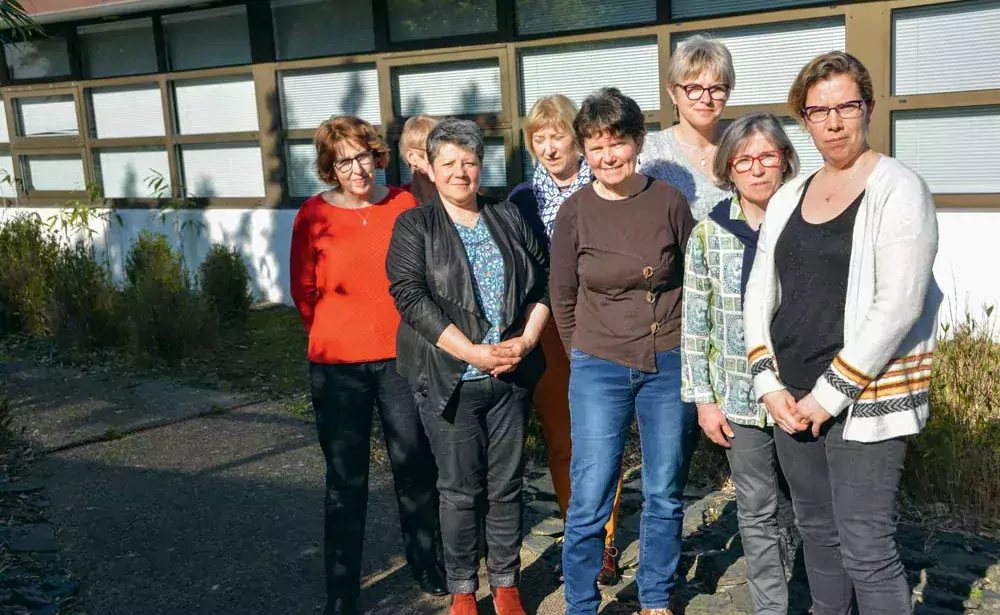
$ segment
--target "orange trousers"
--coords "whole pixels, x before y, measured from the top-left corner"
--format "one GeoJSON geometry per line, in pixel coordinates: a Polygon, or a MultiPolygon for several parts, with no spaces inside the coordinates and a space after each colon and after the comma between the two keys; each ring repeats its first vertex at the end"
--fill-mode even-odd
{"type": "MultiPolygon", "coordinates": [[[[534,392],[534,405],[540,416],[548,455],[548,464],[558,503],[564,520],[570,499],[571,426],[568,394],[570,375],[570,364],[554,322],[551,318],[543,331],[540,342],[546,361],[546,369],[534,392]]],[[[618,519],[622,482],[620,477],[610,518],[606,526],[606,546],[613,546],[618,519]]]]}

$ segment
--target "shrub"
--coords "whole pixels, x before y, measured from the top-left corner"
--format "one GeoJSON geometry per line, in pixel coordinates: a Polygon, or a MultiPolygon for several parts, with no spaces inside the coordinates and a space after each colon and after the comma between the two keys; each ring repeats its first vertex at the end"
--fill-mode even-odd
{"type": "Polygon", "coordinates": [[[17,215],[0,227],[0,335],[15,333],[44,334],[49,330],[46,312],[50,299],[52,278],[59,251],[58,244],[37,215],[17,215]]]}
{"type": "Polygon", "coordinates": [[[218,316],[221,323],[228,326],[235,325],[245,326],[252,298],[250,273],[244,260],[236,249],[220,244],[213,244],[207,256],[199,268],[198,275],[199,288],[218,316]]]}
{"type": "Polygon", "coordinates": [[[61,250],[54,272],[49,313],[52,333],[62,345],[85,349],[107,348],[125,343],[126,330],[123,324],[121,298],[110,278],[109,272],[95,260],[93,248],[81,242],[72,248],[61,250]]]}
{"type": "Polygon", "coordinates": [[[182,256],[171,247],[166,236],[158,233],[153,233],[143,230],[130,248],[125,265],[125,280],[128,287],[136,286],[142,282],[147,281],[174,292],[190,287],[189,280],[182,256]]]}

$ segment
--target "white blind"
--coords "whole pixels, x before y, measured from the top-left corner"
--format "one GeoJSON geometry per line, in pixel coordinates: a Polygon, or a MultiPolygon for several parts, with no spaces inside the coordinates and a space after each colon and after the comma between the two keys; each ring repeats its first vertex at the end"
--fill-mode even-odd
{"type": "Polygon", "coordinates": [[[98,88],[89,90],[95,135],[98,139],[163,136],[165,133],[161,93],[159,86],[155,84],[147,85],[98,88]]]}
{"type": "Polygon", "coordinates": [[[515,8],[518,33],[524,35],[629,25],[651,23],[655,22],[657,17],[656,0],[620,0],[613,2],[606,0],[516,0],[515,8]]]}
{"type": "MultiPolygon", "coordinates": [[[[286,144],[286,171],[289,195],[293,197],[309,197],[329,189],[330,187],[319,179],[315,164],[316,155],[314,146],[308,141],[291,141],[286,144]]],[[[375,169],[375,183],[382,185],[386,185],[386,177],[384,169],[375,169]]]]}
{"type": "Polygon", "coordinates": [[[371,1],[335,3],[329,0],[271,0],[271,7],[275,39],[275,48],[278,60],[285,60],[362,52],[374,49],[374,31],[371,1]]]}
{"type": "Polygon", "coordinates": [[[184,187],[187,194],[192,197],[263,197],[265,193],[261,151],[257,145],[236,145],[213,144],[201,146],[188,145],[181,148],[181,156],[184,187]]]}
{"type": "Polygon", "coordinates": [[[10,141],[10,133],[6,113],[5,102],[0,99],[0,142],[6,143],[10,141]]]}
{"type": "Polygon", "coordinates": [[[393,42],[413,41],[423,39],[494,32],[497,30],[497,0],[463,0],[459,2],[452,0],[388,0],[389,36],[393,42]]]}
{"type": "Polygon", "coordinates": [[[381,124],[377,71],[373,65],[355,66],[304,71],[284,72],[280,73],[280,86],[285,128],[290,129],[314,129],[333,115],[354,115],[375,125],[381,124]]]}
{"type": "Polygon", "coordinates": [[[671,18],[675,20],[685,18],[712,16],[737,13],[759,12],[812,4],[816,4],[816,0],[671,0],[670,4],[671,10],[671,18]]]}
{"type": "Polygon", "coordinates": [[[91,78],[97,78],[157,72],[157,61],[153,33],[152,18],[147,18],[113,23],[92,25],[79,27],[77,31],[83,59],[84,75],[91,78]]]}
{"type": "Polygon", "coordinates": [[[167,152],[163,149],[119,149],[115,150],[99,150],[95,159],[99,180],[104,196],[108,198],[150,198],[158,196],[147,185],[147,181],[157,173],[163,176],[169,182],[170,172],[167,152]]]}
{"type": "Polygon", "coordinates": [[[992,0],[987,2],[968,1],[915,9],[893,11],[894,63],[894,94],[899,95],[923,94],[1000,88],[1000,10],[1000,1],[992,0]]]}
{"type": "Polygon", "coordinates": [[[565,94],[579,106],[585,97],[604,87],[616,87],[635,100],[644,112],[660,109],[659,82],[659,68],[656,37],[641,38],[575,45],[526,49],[520,55],[521,115],[526,115],[540,95],[565,94]]]}
{"type": "Polygon", "coordinates": [[[73,95],[61,95],[35,98],[19,98],[16,103],[20,118],[21,136],[28,137],[75,136],[79,134],[75,101],[73,95]]]}
{"type": "Polygon", "coordinates": [[[394,71],[394,105],[397,115],[406,116],[422,115],[441,116],[473,114],[498,113],[502,111],[502,104],[499,63],[495,60],[403,67],[394,71]]]}
{"type": "Polygon", "coordinates": [[[898,111],[892,113],[894,156],[922,176],[934,193],[1000,193],[1000,111],[1000,106],[911,111],[898,111]]]}
{"type": "Polygon", "coordinates": [[[44,191],[60,191],[85,190],[85,179],[83,161],[80,156],[46,155],[21,157],[23,167],[22,169],[25,185],[29,190],[44,191]]]}
{"type": "Polygon", "coordinates": [[[14,183],[13,157],[9,154],[4,154],[0,153],[0,198],[13,198],[17,197],[14,183]]]}
{"type": "Polygon", "coordinates": [[[66,40],[56,37],[29,41],[4,44],[4,56],[11,78],[16,79],[31,79],[67,76],[71,73],[66,40]]]}
{"type": "Polygon", "coordinates": [[[796,121],[792,120],[783,120],[782,123],[784,129],[795,149],[800,162],[800,174],[809,174],[819,169],[823,163],[822,156],[816,148],[809,132],[796,121]]]}
{"type": "MultiPolygon", "coordinates": [[[[481,187],[502,187],[507,186],[506,161],[506,156],[503,139],[499,138],[485,139],[484,158],[481,179],[481,187]]],[[[400,160],[400,184],[412,182],[412,173],[405,161],[400,160]]]]}
{"type": "Polygon", "coordinates": [[[258,130],[258,122],[254,82],[251,76],[232,77],[204,80],[178,81],[174,85],[174,94],[180,134],[214,134],[218,133],[254,131],[258,130]]]}
{"type": "Polygon", "coordinates": [[[227,7],[167,15],[162,18],[169,63],[172,70],[184,70],[251,63],[251,55],[248,25],[245,4],[227,7]]]}

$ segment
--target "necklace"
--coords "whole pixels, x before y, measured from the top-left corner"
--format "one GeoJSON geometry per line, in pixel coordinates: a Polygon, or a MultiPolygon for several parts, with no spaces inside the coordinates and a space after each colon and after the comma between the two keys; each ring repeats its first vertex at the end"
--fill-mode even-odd
{"type": "Polygon", "coordinates": [[[832,191],[827,194],[824,198],[825,202],[829,204],[834,196],[840,192],[845,186],[849,184],[862,169],[867,166],[868,159],[867,155],[870,150],[866,150],[856,161],[853,167],[849,173],[846,180],[842,182],[832,191]],[[865,160],[862,162],[862,157],[865,160]]]}
{"type": "Polygon", "coordinates": [[[370,215],[370,210],[371,206],[367,204],[367,206],[359,208],[351,208],[351,210],[355,212],[359,217],[362,221],[362,226],[367,226],[368,221],[368,217],[361,214],[360,210],[365,209],[369,210],[369,217],[370,215]]]}
{"type": "Polygon", "coordinates": [[[675,137],[675,141],[680,145],[690,151],[695,152],[695,157],[700,156],[699,163],[702,167],[706,166],[709,157],[715,152],[716,148],[715,144],[710,144],[706,153],[706,148],[704,148],[684,143],[675,137]]]}

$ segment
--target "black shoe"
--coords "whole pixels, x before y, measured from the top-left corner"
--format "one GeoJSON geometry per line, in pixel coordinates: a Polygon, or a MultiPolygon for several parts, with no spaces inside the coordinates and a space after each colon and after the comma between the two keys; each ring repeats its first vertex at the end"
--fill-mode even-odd
{"type": "Polygon", "coordinates": [[[424,571],[416,575],[416,579],[422,592],[434,596],[445,596],[449,593],[441,572],[435,568],[424,571]]]}

